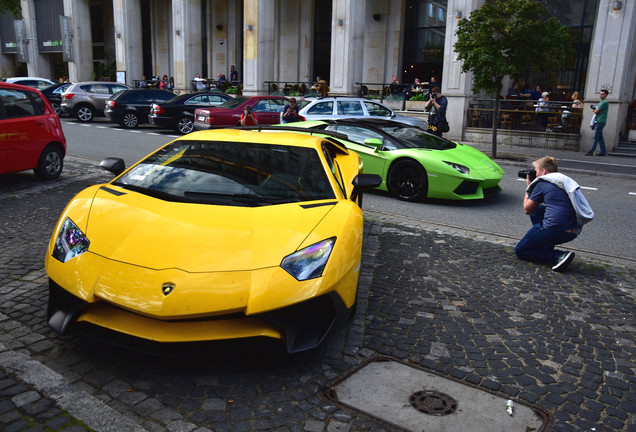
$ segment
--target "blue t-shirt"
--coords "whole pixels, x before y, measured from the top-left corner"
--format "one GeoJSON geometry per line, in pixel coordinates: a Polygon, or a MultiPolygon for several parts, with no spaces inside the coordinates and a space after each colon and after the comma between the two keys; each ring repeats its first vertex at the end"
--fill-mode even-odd
{"type": "Polygon", "coordinates": [[[538,181],[530,194],[529,199],[535,202],[544,203],[546,207],[542,227],[563,230],[577,229],[578,225],[575,211],[567,194],[564,190],[553,184],[547,181],[538,181]]]}

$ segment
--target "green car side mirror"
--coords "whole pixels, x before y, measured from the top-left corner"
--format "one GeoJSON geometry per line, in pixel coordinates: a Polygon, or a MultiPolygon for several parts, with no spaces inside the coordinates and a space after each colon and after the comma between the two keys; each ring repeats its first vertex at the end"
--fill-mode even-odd
{"type": "Polygon", "coordinates": [[[374,147],[374,151],[377,151],[383,146],[382,141],[376,138],[368,138],[364,140],[364,144],[370,147],[374,147]]]}

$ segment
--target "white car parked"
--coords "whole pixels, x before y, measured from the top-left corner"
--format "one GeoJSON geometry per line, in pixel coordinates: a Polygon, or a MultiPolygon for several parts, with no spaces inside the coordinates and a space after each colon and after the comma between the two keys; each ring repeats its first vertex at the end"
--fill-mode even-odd
{"type": "Polygon", "coordinates": [[[8,83],[18,84],[23,85],[41,90],[55,84],[54,82],[50,80],[45,78],[35,77],[14,77],[10,78],[7,78],[6,81],[8,83]]]}
{"type": "Polygon", "coordinates": [[[426,129],[428,123],[424,120],[413,116],[399,115],[389,108],[376,101],[370,99],[354,97],[325,97],[313,100],[306,105],[300,110],[299,115],[304,117],[307,120],[318,120],[352,118],[380,118],[392,120],[426,129]]]}

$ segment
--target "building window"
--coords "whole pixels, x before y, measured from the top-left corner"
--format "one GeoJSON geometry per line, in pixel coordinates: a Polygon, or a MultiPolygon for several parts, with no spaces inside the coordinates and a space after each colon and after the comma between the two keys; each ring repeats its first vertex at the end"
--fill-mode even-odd
{"type": "Polygon", "coordinates": [[[428,82],[431,76],[436,76],[441,82],[446,27],[447,7],[447,0],[407,0],[405,17],[402,72],[401,82],[406,83],[413,83],[415,78],[419,78],[424,82],[428,82]]]}

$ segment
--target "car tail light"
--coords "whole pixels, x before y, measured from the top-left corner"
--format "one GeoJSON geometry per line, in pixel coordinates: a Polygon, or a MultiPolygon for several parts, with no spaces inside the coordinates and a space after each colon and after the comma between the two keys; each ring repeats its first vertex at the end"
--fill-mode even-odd
{"type": "Polygon", "coordinates": [[[110,100],[108,101],[107,102],[107,108],[112,109],[114,109],[116,104],[115,101],[110,100]]]}
{"type": "Polygon", "coordinates": [[[197,109],[195,112],[195,121],[197,121],[207,123],[214,123],[215,121],[214,117],[210,116],[210,111],[203,109],[197,109]]]}
{"type": "Polygon", "coordinates": [[[163,114],[165,111],[161,106],[154,104],[152,106],[152,110],[153,114],[160,115],[158,114],[163,114]]]}
{"type": "Polygon", "coordinates": [[[63,94],[64,99],[69,100],[73,98],[74,96],[74,94],[72,93],[67,93],[63,94]]]}

